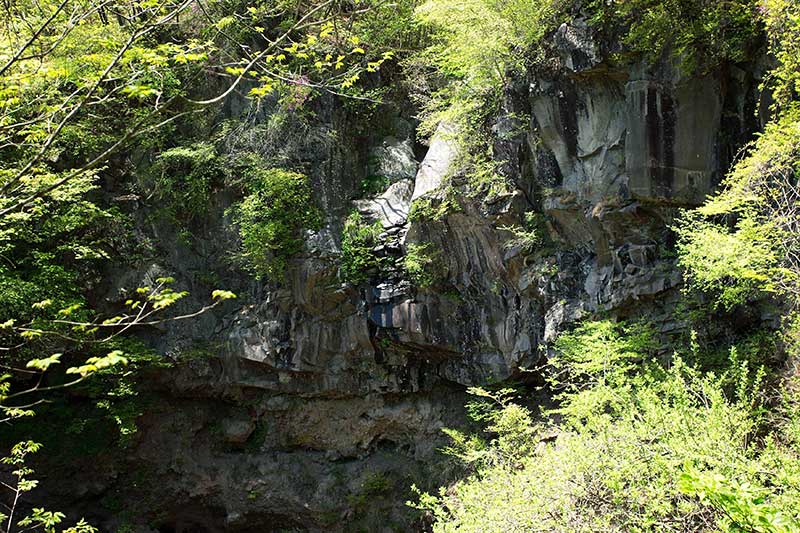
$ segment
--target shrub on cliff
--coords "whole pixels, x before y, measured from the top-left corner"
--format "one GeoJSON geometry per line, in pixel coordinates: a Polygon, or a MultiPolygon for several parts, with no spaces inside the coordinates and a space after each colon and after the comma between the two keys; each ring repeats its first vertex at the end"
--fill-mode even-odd
{"type": "Polygon", "coordinates": [[[431,33],[429,45],[406,60],[407,71],[412,85],[412,97],[417,97],[422,106],[422,134],[432,134],[441,120],[457,124],[461,132],[460,141],[469,145],[480,145],[485,137],[473,138],[485,125],[487,119],[498,111],[503,89],[509,78],[524,72],[528,62],[527,53],[549,31],[557,27],[556,16],[563,8],[562,0],[547,0],[499,2],[494,0],[429,0],[416,7],[415,20],[431,33]]]}
{"type": "Polygon", "coordinates": [[[749,53],[759,45],[763,30],[762,19],[758,16],[759,2],[752,0],[630,0],[622,2],[608,2],[604,0],[590,0],[584,4],[590,24],[608,40],[620,40],[627,51],[640,55],[652,63],[671,57],[679,62],[684,70],[691,72],[707,72],[726,62],[738,62],[747,60],[749,53]]]}
{"type": "Polygon", "coordinates": [[[302,230],[317,228],[321,221],[320,214],[313,201],[311,188],[307,177],[300,173],[274,168],[275,169],[258,170],[247,185],[248,193],[243,200],[231,209],[234,221],[238,224],[242,245],[241,258],[246,268],[259,276],[265,276],[274,281],[280,281],[286,270],[289,258],[301,250],[303,242],[302,230]]]}
{"type": "Polygon", "coordinates": [[[800,49],[800,5],[787,0],[771,0],[760,8],[769,33],[771,53],[780,60],[763,85],[768,89],[774,88],[773,118],[764,131],[749,147],[724,180],[720,191],[699,208],[686,213],[678,225],[680,260],[690,286],[711,293],[720,304],[729,307],[746,302],[765,293],[785,297],[790,307],[800,305],[800,228],[798,178],[800,174],[800,106],[796,99],[800,78],[796,71],[797,53],[800,49]]]}
{"type": "Polygon", "coordinates": [[[379,235],[384,231],[379,220],[369,224],[358,212],[352,212],[345,221],[342,236],[342,255],[340,263],[340,275],[343,280],[352,284],[359,284],[364,282],[374,273],[378,271],[383,265],[383,260],[374,252],[374,248],[379,244],[379,235]]]}
{"type": "Polygon", "coordinates": [[[213,144],[206,142],[200,142],[189,145],[171,148],[160,153],[156,159],[155,171],[157,175],[155,182],[155,193],[157,198],[167,202],[170,207],[180,218],[187,219],[199,217],[208,209],[212,188],[222,173],[219,157],[213,144]]]}
{"type": "Polygon", "coordinates": [[[794,301],[800,301],[800,259],[800,220],[798,214],[797,168],[800,157],[800,107],[794,106],[784,112],[778,120],[770,124],[726,178],[721,192],[708,200],[705,205],[686,214],[678,227],[680,259],[690,285],[717,295],[721,303],[727,306],[744,303],[747,298],[766,292],[787,295],[794,301]]]}

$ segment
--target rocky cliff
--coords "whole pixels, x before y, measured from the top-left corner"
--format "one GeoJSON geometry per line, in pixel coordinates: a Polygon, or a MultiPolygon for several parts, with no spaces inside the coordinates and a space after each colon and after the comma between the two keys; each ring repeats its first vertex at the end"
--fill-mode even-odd
{"type": "MultiPolygon", "coordinates": [[[[493,125],[494,151],[508,186],[489,189],[464,177],[453,129],[445,123],[424,146],[406,102],[386,104],[365,128],[343,105],[325,97],[315,104],[315,118],[272,124],[269,110],[232,97],[220,116],[238,119],[237,142],[303,166],[311,178],[316,202],[327,217],[323,227],[306,235],[304,252],[293,259],[285,284],[264,283],[229,266],[225,259],[237,245],[225,210],[232,198],[217,193],[206,217],[187,240],[169,225],[141,221],[141,230],[157,242],[157,258],[119,276],[120,285],[170,274],[194,294],[206,294],[208,276],[240,296],[223,311],[148,334],[148,342],[181,362],[173,369],[153,372],[154,393],[126,468],[119,467],[74,495],[82,501],[121,498],[160,531],[407,530],[410,513],[399,505],[411,484],[436,483],[448,475],[434,449],[442,443],[441,427],[462,425],[466,387],[507,381],[528,382],[554,336],[579,318],[592,315],[647,316],[665,333],[680,327],[671,313],[681,280],[675,265],[670,224],[680,208],[698,204],[717,184],[739,148],[753,133],[760,65],[730,65],[702,76],[689,76],[667,60],[654,66],[635,61],[609,60],[610,52],[580,20],[561,27],[552,38],[552,57],[506,87],[502,113],[493,125]],[[339,276],[344,218],[354,210],[383,227],[372,253],[380,260],[362,284],[344,283],[339,276]],[[359,191],[363,180],[380,175],[384,190],[364,197],[359,191]],[[408,255],[422,253],[425,277],[409,275],[408,255]],[[515,227],[530,232],[530,241],[519,240],[515,227]]],[[[99,509],[110,529],[120,520],[99,509]]],[[[128,209],[146,212],[143,201],[128,209]]],[[[112,287],[103,298],[119,298],[112,287]]]]}

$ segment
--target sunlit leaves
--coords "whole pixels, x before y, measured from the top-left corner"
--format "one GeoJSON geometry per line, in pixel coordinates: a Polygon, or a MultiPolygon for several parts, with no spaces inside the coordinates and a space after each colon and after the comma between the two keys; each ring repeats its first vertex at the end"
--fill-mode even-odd
{"type": "Polygon", "coordinates": [[[250,193],[231,210],[237,224],[242,241],[242,257],[245,267],[260,276],[266,276],[273,280],[280,280],[285,273],[289,258],[300,251],[303,242],[301,230],[316,227],[319,223],[319,212],[313,202],[308,178],[304,175],[282,169],[262,169],[249,185],[250,193]]]}
{"type": "Polygon", "coordinates": [[[795,101],[800,93],[800,4],[793,0],[763,0],[760,4],[760,11],[766,24],[771,54],[777,59],[778,63],[769,76],[764,78],[764,88],[774,90],[774,104],[778,107],[784,107],[795,101]]]}
{"type": "Polygon", "coordinates": [[[52,303],[53,303],[51,299],[47,299],[33,304],[32,307],[36,309],[44,309],[52,305],[52,303]]]}
{"type": "Polygon", "coordinates": [[[767,501],[771,490],[756,486],[746,481],[742,482],[728,479],[718,472],[702,472],[691,466],[681,474],[678,485],[681,491],[689,495],[698,497],[701,502],[712,505],[723,513],[723,521],[731,532],[742,530],[762,533],[792,533],[800,530],[800,521],[795,520],[790,514],[767,501]]]}
{"type": "Polygon", "coordinates": [[[258,99],[266,97],[272,94],[274,88],[273,84],[265,80],[261,86],[252,88],[248,93],[250,97],[258,99]]]}
{"type": "Polygon", "coordinates": [[[75,313],[75,312],[79,310],[84,306],[80,303],[76,303],[62,309],[58,312],[58,316],[64,317],[68,317],[75,313]]]}
{"type": "Polygon", "coordinates": [[[435,532],[540,531],[706,531],[784,533],[797,530],[800,513],[799,485],[795,482],[800,468],[798,448],[764,452],[756,436],[770,431],[769,442],[789,437],[780,429],[759,427],[759,412],[751,398],[763,396],[764,381],[750,378],[758,373],[733,353],[723,376],[693,368],[675,356],[668,366],[648,360],[647,349],[641,350],[641,337],[651,336],[646,330],[603,321],[584,323],[559,344],[567,353],[565,363],[555,368],[554,382],[564,391],[559,409],[536,421],[528,407],[490,391],[472,391],[489,400],[477,419],[489,427],[477,436],[447,429],[451,443],[444,451],[469,464],[471,474],[434,494],[421,493],[412,506],[430,512],[435,532]],[[728,392],[728,384],[741,391],[740,383],[748,383],[744,394],[728,392]],[[570,389],[574,375],[591,375],[570,389]],[[579,365],[580,370],[563,373],[565,366],[579,365]]]}
{"type": "MultiPolygon", "coordinates": [[[[55,526],[61,523],[61,521],[67,516],[60,512],[51,512],[41,508],[33,508],[31,514],[18,522],[17,526],[24,527],[30,527],[35,528],[40,527],[49,532],[55,532],[55,526]]],[[[18,485],[22,486],[22,482],[18,485]]]]}
{"type": "Polygon", "coordinates": [[[600,31],[612,34],[618,32],[618,38],[631,51],[644,56],[648,62],[656,62],[662,59],[665,51],[689,73],[710,71],[726,61],[738,62],[749,59],[753,47],[759,45],[761,26],[757,9],[761,2],[750,0],[694,0],[690,1],[670,0],[657,1],[647,0],[632,0],[613,2],[602,0],[592,0],[585,4],[586,10],[591,14],[590,23],[600,31]]]}
{"type": "Polygon", "coordinates": [[[679,248],[681,265],[685,268],[690,285],[701,290],[717,294],[721,305],[727,308],[746,302],[748,297],[756,296],[760,292],[776,292],[777,288],[772,282],[781,274],[779,253],[774,246],[776,228],[768,224],[757,224],[752,218],[742,218],[733,228],[695,218],[685,220],[681,232],[682,240],[679,248]]]}
{"type": "Polygon", "coordinates": [[[129,85],[123,88],[123,93],[128,96],[135,99],[144,100],[151,96],[158,94],[158,90],[152,87],[146,85],[136,84],[132,84],[134,85],[129,85]]]}
{"type": "Polygon", "coordinates": [[[420,133],[427,136],[433,135],[440,123],[452,124],[458,132],[457,139],[465,155],[472,156],[484,151],[490,143],[481,129],[490,116],[497,112],[503,86],[510,74],[522,74],[530,53],[520,51],[541,50],[537,45],[546,32],[555,28],[555,15],[565,4],[559,0],[548,0],[497,2],[490,0],[429,0],[420,4],[415,11],[415,20],[431,33],[430,45],[407,59],[407,66],[419,88],[413,95],[422,107],[420,133]]]}
{"type": "Polygon", "coordinates": [[[4,464],[19,467],[23,465],[27,456],[30,454],[38,452],[42,447],[41,443],[37,443],[32,441],[25,441],[15,444],[12,448],[9,456],[1,458],[0,461],[4,464]]]}
{"type": "MultiPolygon", "coordinates": [[[[377,72],[385,62],[392,58],[392,51],[375,49],[361,39],[352,18],[346,23],[338,24],[331,20],[341,16],[344,21],[354,16],[345,9],[337,16],[338,8],[330,12],[326,11],[321,21],[302,24],[303,31],[289,32],[285,40],[251,61],[249,57],[242,58],[237,65],[229,64],[223,68],[227,76],[238,77],[248,76],[260,80],[262,84],[248,90],[248,96],[258,99],[273,96],[279,97],[291,92],[297,87],[305,87],[312,91],[331,92],[345,95],[358,93],[357,85],[365,72],[377,72]]],[[[250,23],[243,23],[242,17],[222,16],[216,26],[227,35],[236,32],[252,36],[253,31],[268,44],[275,29],[263,23],[271,16],[272,10],[266,5],[247,6],[250,23]]],[[[373,10],[380,10],[386,8],[379,3],[364,2],[358,13],[365,16],[373,10]]],[[[312,4],[309,8],[309,16],[314,14],[316,5],[312,4]]]]}
{"type": "MultiPolygon", "coordinates": [[[[8,407],[2,407],[2,411],[4,416],[7,420],[11,420],[26,417],[31,417],[35,416],[35,412],[31,409],[12,408],[8,407]]],[[[2,395],[0,395],[0,399],[2,399],[2,395]]]]}
{"type": "Polygon", "coordinates": [[[158,199],[174,205],[175,216],[181,220],[185,220],[204,216],[208,203],[222,173],[222,162],[213,144],[208,142],[198,142],[188,145],[175,147],[163,151],[157,155],[153,171],[155,175],[155,195],[158,199]]]}
{"type": "Polygon", "coordinates": [[[87,358],[85,364],[75,367],[71,367],[66,370],[66,374],[78,374],[82,377],[86,377],[98,371],[118,365],[127,365],[128,360],[121,351],[116,350],[104,356],[87,358]]]}
{"type": "MultiPolygon", "coordinates": [[[[29,455],[39,452],[43,444],[28,440],[15,444],[7,456],[0,458],[0,462],[15,468],[11,473],[15,480],[10,483],[1,483],[0,488],[10,494],[14,506],[5,508],[11,513],[17,510],[16,503],[20,495],[31,491],[39,485],[39,481],[28,477],[35,472],[25,464],[29,455]]],[[[56,533],[56,528],[66,517],[65,513],[48,511],[40,507],[33,507],[28,515],[20,519],[16,523],[20,531],[42,530],[46,533],[56,533]]],[[[96,533],[97,529],[91,526],[82,519],[75,526],[64,529],[61,533],[96,533]]],[[[3,519],[8,519],[8,515],[3,514],[3,519]]]]}
{"type": "Polygon", "coordinates": [[[152,293],[147,297],[152,303],[154,309],[158,310],[163,309],[172,305],[189,294],[185,291],[176,291],[166,288],[152,293]]]}
{"type": "Polygon", "coordinates": [[[63,354],[57,353],[46,358],[40,359],[32,359],[26,363],[26,367],[42,371],[48,370],[52,365],[57,364],[61,362],[60,360],[63,354]]]}
{"type": "Polygon", "coordinates": [[[218,290],[220,289],[212,291],[212,299],[217,300],[222,300],[235,299],[236,295],[233,292],[225,290],[218,290]]]}
{"type": "Polygon", "coordinates": [[[800,194],[797,188],[798,157],[800,153],[800,109],[795,106],[785,110],[780,117],[767,126],[764,132],[750,148],[746,156],[740,159],[723,182],[723,189],[696,210],[686,213],[678,224],[680,262],[690,286],[715,294],[720,305],[729,308],[765,293],[788,295],[796,301],[800,301],[800,264],[796,258],[800,250],[800,194]]]}
{"type": "Polygon", "coordinates": [[[239,67],[226,67],[225,69],[226,73],[227,73],[233,76],[238,76],[245,73],[247,71],[243,68],[239,67]]]}

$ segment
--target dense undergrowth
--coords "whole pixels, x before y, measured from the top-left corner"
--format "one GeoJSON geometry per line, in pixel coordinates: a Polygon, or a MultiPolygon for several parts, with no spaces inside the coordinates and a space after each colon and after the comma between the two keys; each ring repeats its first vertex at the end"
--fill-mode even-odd
{"type": "Polygon", "coordinates": [[[436,531],[725,531],[792,532],[800,527],[800,454],[798,448],[800,413],[793,398],[776,396],[779,390],[769,379],[757,350],[731,346],[724,371],[704,370],[702,349],[696,343],[672,354],[668,364],[656,358],[652,333],[643,325],[627,326],[608,321],[588,322],[559,339],[549,363],[549,386],[557,393],[558,407],[541,414],[522,406],[509,391],[472,391],[483,401],[472,409],[486,425],[484,437],[451,432],[454,444],[445,451],[470,465],[472,475],[435,495],[425,494],[414,505],[433,514],[436,531]]]}

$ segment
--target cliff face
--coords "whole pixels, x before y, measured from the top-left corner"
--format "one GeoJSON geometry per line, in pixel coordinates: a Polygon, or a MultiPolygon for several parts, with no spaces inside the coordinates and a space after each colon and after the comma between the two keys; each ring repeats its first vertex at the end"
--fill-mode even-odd
{"type": "Polygon", "coordinates": [[[527,381],[554,336],[579,318],[597,313],[648,317],[666,333],[680,326],[671,313],[681,275],[675,266],[670,224],[679,208],[698,204],[717,184],[739,148],[754,131],[759,65],[732,65],[701,77],[690,77],[671,64],[611,63],[584,23],[562,26],[553,38],[554,64],[534,69],[507,87],[503,112],[494,126],[496,156],[514,187],[490,194],[476,193],[459,174],[459,153],[448,125],[441,125],[426,151],[417,142],[412,119],[397,105],[382,118],[383,127],[355,135],[348,115],[332,102],[322,102],[312,122],[283,125],[283,132],[265,128],[270,114],[238,101],[229,101],[226,114],[250,124],[237,133],[254,150],[282,150],[288,160],[304,162],[327,222],[321,230],[307,234],[305,251],[291,265],[286,284],[262,284],[223,265],[236,242],[224,209],[231,199],[218,194],[205,222],[188,244],[180,242],[173,228],[157,225],[144,228],[160,243],[161,259],[120,277],[122,283],[170,273],[195,294],[205,294],[204,274],[215,272],[221,285],[240,295],[225,311],[154,333],[149,341],[170,355],[203,347],[203,355],[154,376],[158,398],[141,422],[140,437],[130,459],[138,474],[112,474],[93,493],[148,494],[149,519],[164,531],[311,529],[345,531],[349,520],[371,531],[407,524],[407,512],[397,505],[410,483],[436,482],[443,473],[434,449],[443,443],[440,428],[462,424],[465,387],[508,380],[527,381]],[[354,208],[384,227],[374,251],[381,263],[359,287],[340,282],[342,220],[354,208]],[[433,278],[422,284],[402,268],[411,250],[425,249],[433,278]],[[531,213],[538,222],[538,247],[520,245],[507,228],[521,225],[531,213]],[[385,192],[359,200],[359,183],[372,174],[387,178],[385,192]],[[146,471],[146,488],[131,480],[146,471]]]}

